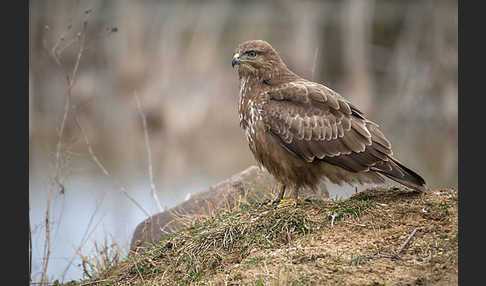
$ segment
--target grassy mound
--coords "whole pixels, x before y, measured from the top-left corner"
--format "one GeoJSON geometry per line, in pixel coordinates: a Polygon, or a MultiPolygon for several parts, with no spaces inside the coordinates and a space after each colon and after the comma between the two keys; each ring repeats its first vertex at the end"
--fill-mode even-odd
{"type": "Polygon", "coordinates": [[[203,219],[198,219],[189,227],[171,235],[143,253],[130,256],[124,261],[98,274],[90,280],[69,283],[65,285],[141,285],[426,285],[457,285],[458,228],[457,223],[457,191],[450,189],[437,190],[420,194],[405,189],[369,189],[343,201],[325,200],[301,201],[296,207],[277,209],[265,206],[240,205],[238,209],[203,219]]]}

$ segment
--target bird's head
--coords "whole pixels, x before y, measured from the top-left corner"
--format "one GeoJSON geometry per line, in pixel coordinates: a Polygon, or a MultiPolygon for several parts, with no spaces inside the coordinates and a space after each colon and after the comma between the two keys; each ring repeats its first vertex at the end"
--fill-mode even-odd
{"type": "Polygon", "coordinates": [[[283,76],[293,74],[287,67],[276,51],[268,42],[261,40],[251,40],[240,44],[233,55],[232,62],[232,67],[237,69],[240,78],[245,77],[256,77],[268,83],[276,82],[281,80],[283,76]]]}

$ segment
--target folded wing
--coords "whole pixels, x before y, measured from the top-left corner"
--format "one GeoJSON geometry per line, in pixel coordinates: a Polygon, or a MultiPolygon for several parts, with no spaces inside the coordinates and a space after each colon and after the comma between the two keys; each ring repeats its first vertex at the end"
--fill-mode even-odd
{"type": "Polygon", "coordinates": [[[308,162],[321,160],[340,167],[351,172],[360,172],[375,171],[410,187],[422,189],[425,184],[424,180],[417,174],[404,166],[393,157],[390,143],[379,129],[377,124],[365,118],[362,112],[337,93],[320,84],[303,80],[285,84],[267,91],[269,99],[264,106],[264,122],[271,135],[276,137],[282,146],[290,152],[308,162]]]}

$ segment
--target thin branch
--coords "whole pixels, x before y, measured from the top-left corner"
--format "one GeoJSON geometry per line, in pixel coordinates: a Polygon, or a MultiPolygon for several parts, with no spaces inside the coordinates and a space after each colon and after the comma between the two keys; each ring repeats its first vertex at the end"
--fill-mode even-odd
{"type": "MultiPolygon", "coordinates": [[[[86,146],[87,144],[88,150],[93,160],[106,176],[112,178],[111,174],[110,173],[104,166],[98,158],[94,152],[91,144],[90,143],[89,139],[86,134],[79,121],[76,113],[74,113],[74,119],[75,123],[80,130],[83,136],[86,146]]],[[[130,196],[125,187],[119,184],[115,181],[114,183],[116,188],[120,189],[122,194],[123,194],[143,212],[147,217],[151,216],[149,212],[144,209],[135,199],[130,196]]]]}
{"type": "Polygon", "coordinates": [[[412,233],[411,233],[403,244],[395,251],[395,255],[397,255],[397,257],[406,246],[410,241],[415,234],[417,230],[417,228],[415,228],[412,233]]]}
{"type": "Polygon", "coordinates": [[[54,187],[57,183],[60,171],[60,164],[62,145],[62,140],[68,115],[70,110],[72,90],[80,62],[84,49],[84,44],[86,37],[87,22],[84,22],[82,34],[82,39],[73,70],[71,76],[67,75],[66,78],[68,82],[68,88],[64,108],[64,112],[58,134],[58,140],[56,148],[56,157],[54,175],[51,180],[50,189],[48,194],[45,220],[46,226],[46,239],[44,247],[44,258],[42,272],[41,283],[47,283],[47,270],[51,248],[50,241],[50,207],[52,196],[54,192],[54,187]]]}
{"type": "MultiPolygon", "coordinates": [[[[82,238],[81,241],[80,245],[76,248],[75,253],[79,253],[84,246],[87,242],[89,238],[94,231],[101,222],[101,218],[100,220],[94,227],[90,232],[89,230],[93,222],[94,218],[100,209],[100,207],[103,201],[105,196],[104,195],[100,202],[96,205],[95,209],[90,218],[88,222],[88,225],[82,238]]],[[[61,276],[63,281],[65,276],[65,275],[69,269],[73,262],[76,256],[74,255],[73,255],[64,270],[61,276]]]]}
{"type": "Polygon", "coordinates": [[[416,227],[408,237],[404,243],[396,250],[391,253],[393,254],[379,254],[376,256],[383,258],[399,259],[400,260],[402,259],[399,255],[408,244],[414,235],[416,234],[417,229],[416,227]]]}
{"type": "Polygon", "coordinates": [[[153,176],[152,157],[151,149],[150,147],[150,143],[147,126],[145,114],[143,113],[139,97],[136,92],[134,92],[134,96],[137,104],[137,108],[142,121],[144,133],[146,152],[147,150],[148,164],[148,169],[150,181],[151,191],[153,197],[156,202],[160,212],[164,211],[164,209],[161,205],[159,199],[157,195],[157,191],[155,185],[153,176]]]}
{"type": "MultiPolygon", "coordinates": [[[[74,44],[78,42],[85,31],[84,26],[86,26],[89,18],[91,14],[91,9],[85,11],[84,16],[85,14],[85,17],[83,21],[83,27],[84,31],[82,32],[78,32],[75,37],[71,38],[71,39],[68,43],[64,42],[67,33],[71,30],[73,25],[71,19],[71,22],[61,34],[58,39],[56,43],[53,46],[50,51],[51,56],[53,57],[56,63],[60,66],[62,65],[60,56],[63,52],[65,50],[74,44]],[[64,46],[60,47],[62,43],[65,43],[64,46]]],[[[84,49],[86,48],[86,43],[83,43],[84,49]]],[[[46,28],[49,29],[48,25],[46,28]]]]}
{"type": "MultiPolygon", "coordinates": [[[[66,125],[67,119],[70,113],[71,107],[72,90],[75,84],[81,59],[83,54],[86,49],[86,45],[88,18],[92,9],[85,11],[85,19],[83,22],[82,30],[76,34],[73,38],[65,43],[65,36],[72,29],[72,24],[69,24],[66,30],[61,33],[57,40],[49,51],[49,53],[65,75],[67,82],[67,93],[65,99],[63,116],[57,132],[58,140],[56,145],[55,164],[53,174],[50,180],[50,185],[47,200],[47,204],[45,218],[45,224],[46,230],[42,268],[42,274],[41,281],[33,284],[38,284],[47,285],[47,272],[51,250],[51,233],[50,216],[51,202],[57,185],[63,191],[64,187],[60,181],[61,165],[62,154],[65,147],[63,143],[63,137],[66,125]],[[80,45],[74,65],[71,72],[63,67],[60,57],[64,50],[77,43],[80,45]]],[[[32,259],[32,243],[30,225],[29,220],[29,240],[30,244],[29,255],[29,280],[31,275],[32,259]]],[[[124,189],[122,192],[137,205],[141,207],[124,189]]],[[[116,32],[118,28],[112,28],[107,31],[110,33],[116,32]]],[[[151,216],[146,211],[142,209],[147,216],[151,216]]],[[[91,154],[93,155],[92,149],[91,154]]]]}
{"type": "Polygon", "coordinates": [[[99,168],[100,168],[104,175],[110,177],[111,175],[108,171],[100,161],[94,152],[91,145],[89,140],[84,130],[79,122],[77,115],[75,111],[74,117],[74,121],[76,125],[80,130],[83,136],[86,146],[87,144],[88,151],[92,159],[99,168]]]}
{"type": "MultiPolygon", "coordinates": [[[[88,238],[93,234],[97,227],[101,222],[103,218],[98,221],[98,222],[91,231],[86,237],[85,241],[75,250],[76,254],[81,257],[83,263],[87,262],[88,261],[83,258],[84,257],[81,252],[82,248],[87,242],[88,238]]],[[[86,271],[84,272],[88,275],[87,276],[91,278],[91,277],[86,271]]],[[[96,240],[95,242],[95,248],[96,246],[96,240]]]]}

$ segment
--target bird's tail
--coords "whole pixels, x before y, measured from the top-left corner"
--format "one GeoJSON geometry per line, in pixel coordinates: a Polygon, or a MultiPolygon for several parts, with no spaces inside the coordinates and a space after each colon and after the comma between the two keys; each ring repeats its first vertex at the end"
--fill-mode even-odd
{"type": "Polygon", "coordinates": [[[415,172],[406,167],[396,159],[390,156],[389,157],[390,160],[381,162],[384,164],[375,165],[375,170],[381,174],[393,180],[406,186],[422,192],[428,190],[428,188],[423,178],[415,172]]]}

